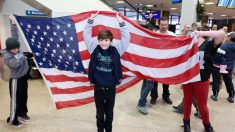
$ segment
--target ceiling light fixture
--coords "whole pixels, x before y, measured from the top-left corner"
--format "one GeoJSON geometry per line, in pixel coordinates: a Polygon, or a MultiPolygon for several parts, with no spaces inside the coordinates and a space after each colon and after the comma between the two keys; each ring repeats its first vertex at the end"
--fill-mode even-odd
{"type": "Polygon", "coordinates": [[[177,8],[170,8],[170,10],[177,10],[177,8]]]}
{"type": "Polygon", "coordinates": [[[208,2],[203,4],[207,5],[212,5],[216,3],[213,2],[208,2]]]}
{"type": "Polygon", "coordinates": [[[125,2],[120,0],[115,3],[120,4],[124,3],[125,2]]]}
{"type": "Polygon", "coordinates": [[[213,15],[213,13],[207,13],[205,14],[212,15],[213,15]]]}
{"type": "Polygon", "coordinates": [[[224,14],[222,14],[224,15],[219,15],[223,17],[228,16],[224,14]]]}
{"type": "Polygon", "coordinates": [[[153,5],[146,5],[146,7],[153,7],[153,5]]]}

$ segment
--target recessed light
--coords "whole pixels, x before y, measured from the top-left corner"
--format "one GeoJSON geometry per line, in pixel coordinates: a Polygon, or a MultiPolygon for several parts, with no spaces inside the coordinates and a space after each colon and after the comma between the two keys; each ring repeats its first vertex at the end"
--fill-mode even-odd
{"type": "Polygon", "coordinates": [[[213,13],[207,13],[205,14],[212,15],[213,15],[213,13]]]}
{"type": "Polygon", "coordinates": [[[215,3],[213,2],[208,2],[203,4],[207,5],[211,5],[215,3]]]}
{"type": "Polygon", "coordinates": [[[121,4],[125,2],[120,0],[115,3],[121,4]]]}
{"type": "Polygon", "coordinates": [[[177,8],[170,8],[170,10],[177,10],[177,8]]]}
{"type": "Polygon", "coordinates": [[[153,5],[146,5],[146,7],[153,7],[153,5]]]}
{"type": "Polygon", "coordinates": [[[224,17],[228,15],[223,15],[225,14],[221,15],[220,16],[224,17]]]}

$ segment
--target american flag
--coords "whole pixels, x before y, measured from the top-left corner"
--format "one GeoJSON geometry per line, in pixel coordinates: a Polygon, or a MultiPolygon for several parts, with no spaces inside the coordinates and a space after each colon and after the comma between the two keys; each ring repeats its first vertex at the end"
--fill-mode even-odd
{"type": "MultiPolygon", "coordinates": [[[[87,75],[87,71],[90,58],[90,55],[86,47],[83,37],[83,31],[86,23],[91,14],[97,11],[90,11],[70,16],[55,18],[29,18],[17,16],[16,17],[19,29],[24,37],[25,42],[29,48],[35,55],[35,59],[38,67],[51,94],[53,100],[57,109],[83,105],[94,101],[93,94],[94,94],[93,87],[89,82],[87,75]]],[[[155,33],[143,28],[126,17],[122,16],[130,33],[131,38],[130,43],[126,51],[123,55],[121,59],[124,74],[122,83],[117,86],[117,92],[120,92],[132,86],[144,78],[150,79],[167,84],[175,84],[192,82],[200,80],[199,61],[197,51],[197,42],[196,35],[177,37],[155,33]]],[[[114,41],[120,41],[121,37],[118,21],[117,21],[115,12],[111,12],[101,11],[95,19],[92,31],[92,35],[95,39],[100,31],[104,29],[110,30],[114,36],[114,41]]]]}

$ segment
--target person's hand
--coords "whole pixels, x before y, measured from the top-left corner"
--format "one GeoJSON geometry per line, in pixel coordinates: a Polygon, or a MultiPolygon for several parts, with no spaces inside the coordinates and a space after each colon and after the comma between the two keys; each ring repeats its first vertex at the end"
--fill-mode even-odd
{"type": "Polygon", "coordinates": [[[119,13],[116,13],[116,16],[119,23],[120,23],[124,22],[122,18],[122,17],[119,16],[119,13]]]}
{"type": "Polygon", "coordinates": [[[92,12],[90,19],[93,20],[94,20],[94,19],[99,13],[99,11],[97,11],[94,15],[92,12]]]}
{"type": "Polygon", "coordinates": [[[12,14],[9,15],[9,19],[10,19],[12,24],[16,24],[16,20],[14,15],[12,14]]]}

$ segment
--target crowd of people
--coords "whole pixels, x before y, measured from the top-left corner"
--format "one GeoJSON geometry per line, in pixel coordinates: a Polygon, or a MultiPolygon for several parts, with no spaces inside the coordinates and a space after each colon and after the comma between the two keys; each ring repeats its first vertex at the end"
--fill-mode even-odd
{"type": "MultiPolygon", "coordinates": [[[[198,22],[193,22],[190,28],[190,24],[185,24],[183,29],[179,35],[189,35],[193,32],[196,32],[198,37],[199,56],[200,62],[200,71],[201,81],[182,85],[183,93],[183,98],[182,102],[178,105],[173,107],[174,111],[180,114],[184,114],[183,122],[184,124],[184,132],[191,132],[190,122],[191,106],[193,103],[197,111],[194,116],[201,119],[206,131],[209,132],[213,132],[214,130],[210,122],[208,109],[207,105],[210,81],[209,83],[211,72],[213,82],[211,82],[213,94],[210,98],[215,101],[218,101],[218,94],[220,89],[221,77],[222,75],[228,94],[229,94],[227,99],[229,103],[234,103],[234,86],[232,80],[232,76],[234,68],[235,58],[235,32],[228,33],[228,29],[227,26],[223,26],[220,30],[217,30],[217,25],[214,23],[210,29],[206,24],[202,24],[202,25],[198,22]]],[[[151,80],[143,80],[139,101],[137,105],[137,109],[143,114],[148,114],[147,105],[147,96],[151,90],[151,94],[150,105],[155,105],[157,96],[157,85],[158,83],[151,80]]],[[[153,15],[154,14],[150,13],[146,28],[155,32],[160,33],[176,36],[175,34],[168,30],[168,18],[162,17],[158,20],[158,24],[154,19],[153,15]]],[[[169,97],[169,85],[163,83],[163,99],[167,104],[172,104],[172,101],[169,97]]]]}

